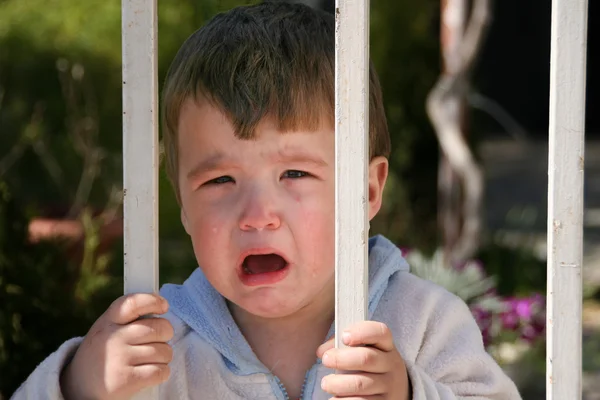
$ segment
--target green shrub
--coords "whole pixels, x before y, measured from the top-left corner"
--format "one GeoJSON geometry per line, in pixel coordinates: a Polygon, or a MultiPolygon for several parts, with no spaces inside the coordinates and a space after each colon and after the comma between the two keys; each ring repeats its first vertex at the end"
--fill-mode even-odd
{"type": "Polygon", "coordinates": [[[118,263],[108,265],[107,260],[94,254],[94,239],[90,236],[86,241],[87,267],[69,259],[67,248],[64,243],[52,242],[29,243],[27,239],[28,231],[28,220],[16,199],[11,196],[5,183],[0,180],[0,305],[0,383],[0,398],[8,398],[44,358],[57,349],[66,339],[85,334],[93,322],[122,290],[122,283],[118,279],[110,278],[109,267],[118,268],[118,263]]]}

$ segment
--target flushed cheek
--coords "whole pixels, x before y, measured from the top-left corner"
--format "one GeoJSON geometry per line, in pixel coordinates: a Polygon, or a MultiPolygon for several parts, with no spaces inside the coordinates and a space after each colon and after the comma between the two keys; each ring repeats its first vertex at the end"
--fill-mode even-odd
{"type": "Polygon", "coordinates": [[[219,268],[219,266],[228,265],[231,261],[226,255],[230,253],[226,250],[229,245],[228,236],[224,234],[223,228],[213,220],[212,223],[208,221],[198,223],[193,231],[192,242],[197,262],[208,280],[217,290],[223,293],[228,291],[230,277],[226,268],[219,268]]]}
{"type": "Polygon", "coordinates": [[[187,205],[186,209],[189,220],[193,225],[197,234],[207,235],[218,234],[222,232],[226,224],[231,223],[231,205],[226,201],[195,201],[187,205]]]}
{"type": "Polygon", "coordinates": [[[294,232],[294,236],[296,240],[300,240],[303,248],[301,251],[303,255],[311,255],[309,259],[305,260],[311,277],[315,277],[320,274],[325,273],[333,265],[334,259],[334,232],[335,228],[333,216],[333,211],[319,209],[315,210],[303,210],[298,216],[298,228],[299,232],[294,232]]]}
{"type": "Polygon", "coordinates": [[[210,233],[215,236],[218,236],[220,233],[220,228],[221,226],[219,224],[215,223],[210,228],[210,233]]]}
{"type": "Polygon", "coordinates": [[[202,215],[196,215],[192,221],[191,238],[195,249],[199,256],[204,256],[208,254],[212,254],[220,248],[224,248],[226,237],[224,237],[226,220],[223,218],[219,218],[219,215],[214,213],[205,213],[202,215]]]}

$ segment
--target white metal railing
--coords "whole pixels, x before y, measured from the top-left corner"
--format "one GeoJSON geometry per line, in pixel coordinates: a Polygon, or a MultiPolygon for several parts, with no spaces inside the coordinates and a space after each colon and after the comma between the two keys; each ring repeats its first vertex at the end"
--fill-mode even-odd
{"type": "MultiPolygon", "coordinates": [[[[582,257],[583,173],[587,18],[588,0],[553,0],[549,150],[548,229],[547,397],[547,399],[581,399],[581,311],[582,305],[581,286],[582,257]]],[[[336,13],[336,332],[367,317],[368,186],[369,0],[337,0],[336,13]]],[[[123,87],[123,121],[125,281],[125,292],[158,292],[158,182],[157,19],[156,0],[122,0],[123,87]]],[[[158,399],[157,389],[151,389],[138,397],[149,399],[158,399]]]]}
{"type": "MultiPolygon", "coordinates": [[[[124,257],[124,290],[126,294],[139,292],[158,293],[158,116],[157,41],[157,0],[122,0],[123,115],[123,145],[124,257]]],[[[158,388],[154,387],[146,390],[137,397],[146,399],[158,399],[158,388]]]]}
{"type": "Polygon", "coordinates": [[[581,399],[582,393],[582,275],[584,146],[587,24],[588,0],[552,0],[550,90],[548,221],[547,352],[546,372],[547,398],[552,400],[581,399]]]}
{"type": "MultiPolygon", "coordinates": [[[[335,136],[336,166],[335,201],[335,285],[336,289],[335,312],[335,331],[339,332],[355,323],[367,318],[367,299],[368,277],[367,271],[368,253],[368,209],[369,119],[369,0],[336,0],[335,59],[335,136]]],[[[342,347],[341,335],[336,335],[336,347],[342,347]]]]}

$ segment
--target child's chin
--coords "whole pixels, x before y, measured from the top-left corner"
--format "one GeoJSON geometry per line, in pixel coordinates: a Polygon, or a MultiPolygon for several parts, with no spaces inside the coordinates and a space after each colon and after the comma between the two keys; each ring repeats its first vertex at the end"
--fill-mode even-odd
{"type": "Polygon", "coordinates": [[[257,317],[268,319],[276,319],[289,317],[296,313],[301,307],[290,303],[289,299],[285,299],[285,304],[282,304],[281,299],[274,298],[270,299],[264,298],[259,300],[252,300],[247,304],[242,305],[245,311],[257,317]]]}

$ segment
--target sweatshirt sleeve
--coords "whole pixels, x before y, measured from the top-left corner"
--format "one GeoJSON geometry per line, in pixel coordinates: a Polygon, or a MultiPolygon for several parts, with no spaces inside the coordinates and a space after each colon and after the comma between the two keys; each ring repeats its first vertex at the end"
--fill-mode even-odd
{"type": "Polygon", "coordinates": [[[414,362],[406,362],[413,393],[413,400],[452,400],[457,399],[482,400],[520,400],[521,398],[516,387],[495,361],[486,351],[483,344],[481,333],[467,305],[459,298],[443,290],[440,296],[433,296],[435,299],[431,305],[427,323],[423,333],[423,339],[414,362]]]}
{"type": "Polygon", "coordinates": [[[31,374],[27,379],[12,396],[10,400],[64,400],[60,386],[60,376],[61,372],[73,356],[83,338],[79,337],[68,340],[62,344],[57,351],[48,356],[31,374]]]}

